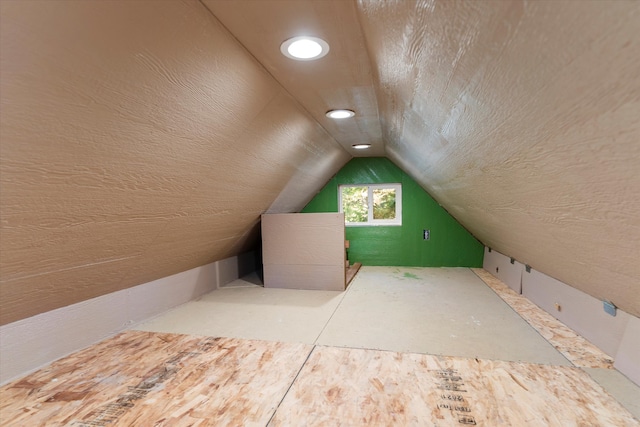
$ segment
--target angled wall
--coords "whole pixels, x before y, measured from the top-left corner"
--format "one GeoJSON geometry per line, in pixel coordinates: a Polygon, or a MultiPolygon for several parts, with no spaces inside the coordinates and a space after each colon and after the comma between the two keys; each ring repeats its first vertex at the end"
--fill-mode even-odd
{"type": "Polygon", "coordinates": [[[640,2],[636,1],[406,1],[384,2],[364,0],[357,2],[360,20],[374,68],[386,155],[410,175],[471,232],[490,247],[601,300],[607,299],[633,315],[640,316],[640,93],[640,2]]]}
{"type": "Polygon", "coordinates": [[[368,226],[346,227],[346,236],[350,241],[349,258],[351,262],[360,262],[365,265],[418,266],[456,266],[477,267],[482,266],[483,246],[449,214],[441,207],[410,177],[388,159],[384,158],[354,158],[338,172],[301,212],[338,212],[338,186],[344,184],[402,183],[402,226],[368,226]],[[430,229],[430,240],[423,240],[423,229],[430,229]]]}
{"type": "Polygon", "coordinates": [[[0,190],[0,323],[6,323],[184,271],[243,252],[257,244],[259,219],[262,212],[296,212],[350,157],[235,39],[200,2],[160,1],[0,1],[1,101],[0,190]]]}

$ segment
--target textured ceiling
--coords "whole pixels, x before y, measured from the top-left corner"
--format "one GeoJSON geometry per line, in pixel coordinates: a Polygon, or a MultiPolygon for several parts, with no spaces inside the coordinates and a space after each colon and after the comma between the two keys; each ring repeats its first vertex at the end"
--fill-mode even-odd
{"type": "Polygon", "coordinates": [[[601,299],[607,299],[636,316],[640,313],[640,2],[555,1],[551,2],[499,1],[421,1],[378,2],[362,0],[358,3],[361,23],[375,71],[382,130],[388,156],[420,182],[446,209],[488,246],[601,299]]]}
{"type": "Polygon", "coordinates": [[[158,278],[244,251],[254,243],[260,213],[297,211],[354,155],[386,155],[410,174],[482,242],[598,298],[609,299],[626,311],[640,316],[640,22],[640,1],[423,1],[271,0],[135,1],[4,1],[0,1],[0,86],[0,221],[0,321],[4,323],[158,278]],[[332,45],[329,55],[316,62],[295,62],[280,55],[279,46],[286,38],[304,34],[323,37],[332,45]],[[323,116],[331,108],[353,108],[358,116],[338,123],[323,116]],[[350,145],[362,142],[374,144],[369,151],[355,152],[350,145]]]}
{"type": "Polygon", "coordinates": [[[363,155],[383,153],[409,173],[484,244],[601,299],[609,299],[625,310],[640,316],[640,66],[640,2],[557,1],[553,2],[502,1],[409,1],[226,1],[204,0],[208,8],[269,71],[345,148],[358,141],[374,143],[374,150],[363,155]],[[321,61],[297,63],[282,56],[277,48],[283,40],[296,35],[320,36],[330,43],[332,51],[321,61]],[[357,110],[362,120],[337,126],[322,115],[328,108],[345,106],[357,110]]]}
{"type": "Polygon", "coordinates": [[[353,156],[385,156],[376,99],[372,70],[365,43],[358,21],[356,3],[348,0],[293,1],[289,0],[243,0],[235,1],[203,0],[203,2],[223,24],[265,67],[284,88],[295,97],[314,118],[353,156]],[[280,51],[280,44],[290,38],[303,35],[319,37],[329,43],[330,50],[328,55],[317,61],[298,61],[285,57],[280,51]],[[329,119],[324,115],[329,109],[350,108],[357,113],[353,119],[337,120],[329,119]],[[352,144],[369,143],[372,147],[366,150],[353,149],[352,144]]]}
{"type": "Polygon", "coordinates": [[[1,85],[0,205],[1,225],[0,254],[0,321],[5,323],[173,274],[251,249],[257,243],[259,218],[262,213],[298,211],[351,157],[199,2],[159,1],[44,1],[0,1],[1,85]]]}

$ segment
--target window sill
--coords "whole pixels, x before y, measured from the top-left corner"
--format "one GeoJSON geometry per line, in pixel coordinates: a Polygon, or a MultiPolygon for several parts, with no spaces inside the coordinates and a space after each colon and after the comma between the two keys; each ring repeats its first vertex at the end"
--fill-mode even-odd
{"type": "Polygon", "coordinates": [[[400,227],[403,225],[400,223],[346,223],[345,226],[348,227],[383,227],[387,226],[394,227],[400,227]]]}

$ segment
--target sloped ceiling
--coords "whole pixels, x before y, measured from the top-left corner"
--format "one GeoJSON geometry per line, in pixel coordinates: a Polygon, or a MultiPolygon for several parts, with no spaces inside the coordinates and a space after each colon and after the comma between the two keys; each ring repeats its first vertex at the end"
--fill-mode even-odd
{"type": "Polygon", "coordinates": [[[356,3],[350,0],[318,1],[269,0],[265,1],[244,0],[238,1],[203,0],[203,2],[225,26],[266,68],[309,112],[352,156],[385,156],[385,152],[378,113],[372,68],[358,20],[356,3]],[[281,54],[280,46],[283,41],[298,35],[312,35],[328,42],[330,46],[330,54],[317,61],[294,61],[281,54]],[[325,114],[330,109],[348,108],[358,112],[355,118],[347,120],[335,120],[327,118],[325,114]],[[371,148],[365,151],[353,149],[352,144],[371,143],[371,148]]]}
{"type": "Polygon", "coordinates": [[[298,211],[352,156],[261,66],[200,2],[171,1],[1,1],[1,159],[0,320],[5,323],[113,291],[143,283],[242,252],[255,245],[260,214],[269,211],[298,211]]]}
{"type": "Polygon", "coordinates": [[[453,1],[381,2],[360,1],[359,9],[362,26],[376,72],[379,107],[387,155],[420,182],[442,205],[486,245],[601,299],[608,299],[627,311],[640,316],[640,3],[635,1],[597,2],[453,1]]]}
{"type": "Polygon", "coordinates": [[[348,149],[358,137],[377,148],[380,130],[385,154],[417,180],[440,203],[486,245],[601,299],[608,299],[629,312],[640,315],[640,67],[640,2],[561,1],[547,2],[507,1],[401,1],[233,1],[203,0],[209,9],[303,106],[348,149]],[[324,37],[336,50],[316,65],[308,63],[291,66],[277,49],[283,39],[302,34],[324,37]],[[358,129],[344,126],[339,132],[322,116],[329,106],[346,101],[363,117],[358,129]],[[372,96],[358,97],[356,91],[369,94],[372,84],[378,105],[370,106],[372,96]],[[378,111],[379,124],[372,120],[373,111],[378,111]]]}
{"type": "Polygon", "coordinates": [[[1,1],[0,248],[0,321],[4,323],[158,278],[238,253],[254,244],[260,213],[298,211],[353,155],[386,155],[409,173],[482,242],[594,296],[610,300],[631,314],[640,315],[640,76],[640,3],[632,1],[600,2],[451,1],[243,0],[163,1],[1,1]],[[295,62],[280,55],[279,46],[286,38],[305,34],[323,37],[331,46],[330,54],[316,62],[295,62]],[[323,115],[330,108],[354,108],[356,119],[335,123],[323,115]],[[352,143],[372,143],[372,149],[364,153],[351,150],[352,143]]]}

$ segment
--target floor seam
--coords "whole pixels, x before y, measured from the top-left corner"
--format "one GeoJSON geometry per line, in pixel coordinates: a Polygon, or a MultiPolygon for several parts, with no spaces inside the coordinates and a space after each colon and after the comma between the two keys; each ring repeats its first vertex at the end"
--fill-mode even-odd
{"type": "Polygon", "coordinates": [[[318,344],[318,339],[319,339],[339,308],[350,291],[352,289],[358,273],[356,273],[356,274],[345,291],[342,298],[325,324],[316,338],[313,343],[314,346],[318,344]]]}
{"type": "Polygon", "coordinates": [[[298,378],[302,370],[311,356],[316,347],[314,344],[298,371],[281,399],[276,406],[271,416],[265,425],[265,427],[268,427],[277,412],[277,411],[288,394],[291,389],[298,378]]]}
{"type": "MultiPolygon", "coordinates": [[[[474,275],[486,286],[496,295],[515,313],[532,329],[550,345],[554,348],[554,350],[570,363],[570,367],[581,368],[578,366],[564,354],[552,343],[543,335],[539,329],[534,326],[529,322],[512,306],[495,290],[484,281],[481,276],[476,273],[473,268],[469,268],[474,275]]],[[[548,366],[563,366],[554,364],[548,366]]]]}

